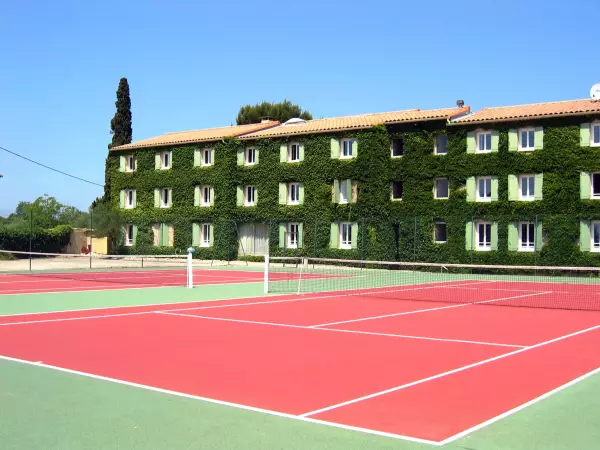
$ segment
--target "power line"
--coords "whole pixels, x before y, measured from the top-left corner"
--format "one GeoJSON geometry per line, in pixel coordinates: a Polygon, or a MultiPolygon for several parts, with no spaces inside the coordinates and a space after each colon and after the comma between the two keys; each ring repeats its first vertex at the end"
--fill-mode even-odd
{"type": "Polygon", "coordinates": [[[0,146],[0,150],[6,151],[6,152],[16,156],[30,162],[50,170],[72,178],[87,183],[97,186],[104,187],[104,185],[93,182],[70,174],[46,165],[31,159],[12,151],[0,146]]]}

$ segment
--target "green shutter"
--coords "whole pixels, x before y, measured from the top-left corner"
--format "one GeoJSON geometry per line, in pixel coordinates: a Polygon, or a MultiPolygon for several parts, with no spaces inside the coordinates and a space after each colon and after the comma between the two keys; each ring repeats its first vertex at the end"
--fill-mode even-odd
{"type": "Polygon", "coordinates": [[[498,223],[496,222],[492,222],[491,227],[491,250],[498,250],[498,223]]]}
{"type": "Polygon", "coordinates": [[[352,223],[351,226],[351,248],[355,250],[358,246],[358,232],[359,230],[358,223],[352,223]]]}
{"type": "Polygon", "coordinates": [[[192,226],[192,246],[197,248],[200,244],[200,225],[197,223],[193,223],[192,226]]]}
{"type": "Polygon", "coordinates": [[[255,186],[254,193],[254,201],[255,205],[258,205],[259,196],[258,195],[258,187],[255,186]]]}
{"type": "Polygon", "coordinates": [[[212,223],[209,226],[209,230],[210,234],[209,239],[209,243],[210,247],[213,247],[214,241],[214,227],[212,223]]]}
{"type": "Polygon", "coordinates": [[[200,186],[195,186],[194,189],[194,206],[199,206],[200,204],[201,189],[200,186]]]}
{"type": "Polygon", "coordinates": [[[137,197],[136,190],[133,190],[132,195],[133,199],[132,207],[135,208],[137,207],[137,197]]]}
{"type": "Polygon", "coordinates": [[[352,195],[352,181],[348,179],[349,180],[345,180],[346,197],[349,204],[353,202],[352,195]]]}
{"type": "Polygon", "coordinates": [[[330,248],[334,249],[338,249],[339,231],[339,227],[338,223],[334,222],[332,224],[331,222],[330,237],[330,248]]]}
{"type": "MultiPolygon", "coordinates": [[[[518,181],[518,177],[515,175],[508,175],[508,200],[511,201],[517,201],[519,197],[518,196],[519,188],[518,181]]],[[[537,185],[536,187],[536,193],[537,191],[537,185]]]]}
{"type": "Polygon", "coordinates": [[[288,149],[288,148],[287,144],[282,144],[280,147],[280,162],[283,163],[287,161],[288,149]]]}
{"type": "Polygon", "coordinates": [[[161,168],[161,156],[159,152],[158,152],[156,153],[155,154],[155,169],[157,170],[161,168]]]}
{"type": "Polygon", "coordinates": [[[498,193],[498,178],[496,177],[492,177],[491,180],[491,201],[498,201],[499,196],[498,193]]]}
{"type": "Polygon", "coordinates": [[[154,191],[154,207],[156,208],[160,207],[160,190],[157,188],[155,188],[154,191]]]}
{"type": "Polygon", "coordinates": [[[543,174],[541,173],[539,174],[535,174],[534,195],[535,200],[542,200],[543,198],[543,174]]]}
{"type": "Polygon", "coordinates": [[[243,148],[237,150],[237,164],[238,166],[242,166],[244,165],[245,153],[245,149],[243,148]]]}
{"type": "Polygon", "coordinates": [[[474,245],[473,238],[474,237],[473,228],[474,224],[470,221],[466,223],[465,230],[465,249],[469,251],[473,250],[474,249],[474,245]]]}
{"type": "Polygon", "coordinates": [[[170,187],[168,190],[168,202],[167,206],[170,208],[172,205],[172,190],[170,187]]]}
{"type": "Polygon", "coordinates": [[[211,165],[214,165],[215,163],[215,150],[214,148],[210,150],[210,155],[211,165]]]}
{"type": "Polygon", "coordinates": [[[354,143],[353,156],[355,158],[357,158],[358,154],[358,139],[356,139],[354,143]]]}
{"type": "Polygon", "coordinates": [[[339,203],[340,195],[340,189],[339,180],[334,180],[334,203],[338,204],[339,203]]]}
{"type": "Polygon", "coordinates": [[[591,239],[590,222],[582,220],[580,222],[580,250],[585,252],[590,251],[591,243],[591,239]]]}
{"type": "Polygon", "coordinates": [[[542,222],[536,222],[535,229],[535,241],[534,239],[535,246],[535,250],[539,252],[542,248],[543,242],[542,238],[543,236],[543,231],[542,222]]]}
{"type": "Polygon", "coordinates": [[[330,140],[331,152],[331,158],[334,159],[339,159],[340,151],[340,144],[339,140],[335,138],[331,138],[330,140]]]}
{"type": "Polygon", "coordinates": [[[279,183],[279,204],[286,204],[287,202],[287,187],[286,183],[279,183]]]}
{"type": "Polygon", "coordinates": [[[543,127],[535,127],[534,144],[534,148],[537,150],[543,149],[543,139],[544,135],[543,131],[543,127]]]}
{"type": "Polygon", "coordinates": [[[511,251],[517,251],[518,249],[518,227],[517,229],[518,224],[512,222],[508,224],[508,250],[511,251]]]}
{"type": "Polygon", "coordinates": [[[122,155],[120,157],[120,169],[118,169],[122,172],[125,172],[126,170],[126,157],[122,155]]]}
{"type": "Polygon", "coordinates": [[[286,234],[286,224],[284,223],[280,223],[279,226],[279,247],[281,248],[285,248],[286,246],[285,238],[286,234]]]}
{"type": "Polygon", "coordinates": [[[258,164],[259,162],[259,150],[257,147],[255,150],[255,164],[258,164]]]}
{"type": "Polygon", "coordinates": [[[210,204],[211,206],[214,205],[215,201],[215,196],[214,187],[211,186],[210,189],[210,204]]]}
{"type": "Polygon", "coordinates": [[[305,156],[304,144],[302,143],[300,143],[299,146],[299,157],[300,161],[303,161],[305,156]]]}
{"type": "Polygon", "coordinates": [[[125,208],[125,199],[126,195],[125,194],[125,190],[120,190],[119,203],[119,205],[121,209],[125,208]]]}
{"type": "Polygon", "coordinates": [[[133,232],[132,241],[133,245],[136,245],[136,242],[138,229],[137,225],[133,225],[133,232]]]}
{"type": "Polygon", "coordinates": [[[299,203],[302,204],[304,203],[304,186],[303,184],[299,184],[299,203]]]}
{"type": "Polygon", "coordinates": [[[159,245],[162,246],[167,246],[168,244],[168,227],[166,224],[162,223],[161,225],[160,223],[159,236],[159,245]]]}
{"type": "Polygon", "coordinates": [[[466,181],[466,200],[469,202],[474,202],[476,198],[476,195],[475,177],[468,177],[466,181]]]}
{"type": "Polygon", "coordinates": [[[590,174],[587,172],[581,172],[580,175],[580,198],[583,199],[590,199],[591,197],[591,183],[590,174]]]}
{"type": "Polygon", "coordinates": [[[585,147],[591,146],[590,145],[590,123],[582,123],[580,126],[580,146],[585,147]]]}
{"type": "Polygon", "coordinates": [[[497,130],[492,130],[491,133],[491,152],[498,152],[499,142],[499,131],[497,130]]]}
{"type": "Polygon", "coordinates": [[[298,225],[298,229],[297,244],[298,248],[302,248],[303,246],[303,223],[299,223],[298,225]]]}
{"type": "Polygon", "coordinates": [[[194,152],[194,166],[200,166],[201,164],[201,150],[199,149],[195,149],[194,152]]]}
{"type": "Polygon", "coordinates": [[[243,186],[239,185],[237,187],[237,195],[236,202],[237,206],[243,206],[243,201],[244,197],[243,186]]]}
{"type": "Polygon", "coordinates": [[[508,133],[509,147],[509,151],[517,151],[518,149],[518,131],[515,129],[510,129],[508,133]]]}
{"type": "Polygon", "coordinates": [[[475,136],[477,134],[473,131],[467,133],[467,153],[475,153],[475,136]]]}

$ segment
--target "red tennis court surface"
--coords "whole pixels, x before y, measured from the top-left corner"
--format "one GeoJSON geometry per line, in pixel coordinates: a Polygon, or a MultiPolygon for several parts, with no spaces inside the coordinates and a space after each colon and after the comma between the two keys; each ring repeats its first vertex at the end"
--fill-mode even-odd
{"type": "MultiPolygon", "coordinates": [[[[25,362],[143,387],[297,419],[437,445],[448,443],[600,370],[600,312],[504,306],[493,305],[494,299],[521,298],[525,307],[529,298],[552,300],[557,285],[543,284],[519,286],[512,293],[491,283],[475,292],[468,281],[434,286],[447,301],[397,300],[400,293],[382,289],[376,296],[341,296],[334,293],[302,296],[283,296],[198,303],[0,317],[0,356],[25,362]],[[456,303],[452,301],[466,298],[474,292],[487,304],[456,303]]],[[[573,297],[590,295],[583,289],[573,292],[573,297]]]]}

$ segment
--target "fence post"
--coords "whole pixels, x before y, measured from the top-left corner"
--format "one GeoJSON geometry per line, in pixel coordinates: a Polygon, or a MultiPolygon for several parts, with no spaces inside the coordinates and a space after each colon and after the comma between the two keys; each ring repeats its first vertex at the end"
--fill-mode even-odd
{"type": "Polygon", "coordinates": [[[29,219],[30,224],[29,229],[30,230],[29,237],[29,269],[31,272],[32,268],[32,253],[31,255],[32,249],[33,229],[33,213],[31,208],[30,210],[30,215],[29,219]]]}
{"type": "Polygon", "coordinates": [[[92,260],[93,240],[94,233],[93,226],[93,208],[90,208],[90,236],[89,255],[90,255],[89,260],[89,268],[92,269],[92,260]]]}
{"type": "Polygon", "coordinates": [[[414,227],[413,246],[413,261],[416,261],[417,247],[417,218],[415,215],[414,220],[414,227]]]}

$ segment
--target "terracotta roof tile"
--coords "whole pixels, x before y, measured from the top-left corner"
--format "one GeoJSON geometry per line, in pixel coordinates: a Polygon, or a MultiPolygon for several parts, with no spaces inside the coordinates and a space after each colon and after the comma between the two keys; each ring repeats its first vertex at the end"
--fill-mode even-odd
{"type": "Polygon", "coordinates": [[[470,107],[466,106],[461,108],[456,107],[431,110],[423,110],[416,109],[391,112],[366,114],[351,116],[318,119],[289,124],[285,123],[278,126],[245,135],[239,138],[246,140],[260,138],[319,133],[332,132],[355,129],[371,128],[377,125],[407,122],[415,122],[431,120],[441,120],[469,113],[470,107]]]}
{"type": "Polygon", "coordinates": [[[495,122],[512,121],[518,120],[538,118],[554,116],[555,117],[575,115],[583,115],[589,113],[600,113],[600,101],[596,101],[589,99],[575,100],[530,104],[511,106],[485,108],[470,115],[454,119],[452,123],[457,124],[495,122]]]}
{"type": "Polygon", "coordinates": [[[163,135],[111,148],[111,150],[121,150],[142,148],[168,146],[183,144],[188,144],[219,140],[228,137],[233,137],[274,126],[280,124],[276,120],[264,123],[203,129],[197,130],[179,132],[167,133],[163,135]]]}

